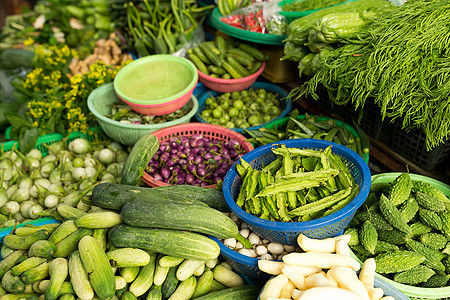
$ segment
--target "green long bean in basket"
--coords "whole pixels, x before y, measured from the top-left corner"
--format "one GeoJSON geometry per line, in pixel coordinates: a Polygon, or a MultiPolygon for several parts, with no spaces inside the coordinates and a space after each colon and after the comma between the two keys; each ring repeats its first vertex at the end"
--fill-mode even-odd
{"type": "Polygon", "coordinates": [[[312,116],[306,113],[304,119],[298,119],[298,110],[293,110],[287,123],[283,126],[271,128],[261,128],[257,130],[250,131],[246,131],[250,138],[247,140],[257,147],[282,140],[307,138],[318,139],[335,142],[351,149],[364,158],[364,154],[368,153],[370,145],[367,137],[361,128],[357,128],[359,136],[354,134],[342,124],[337,124],[334,119],[320,120],[319,116],[312,116]]]}
{"type": "Polygon", "coordinates": [[[359,192],[359,188],[348,169],[339,156],[331,152],[331,146],[321,150],[289,148],[284,145],[279,146],[270,150],[278,157],[260,170],[253,169],[250,164],[241,158],[236,168],[243,182],[236,203],[247,212],[253,215],[267,220],[285,222],[298,222],[311,220],[326,216],[339,210],[351,202],[359,192]]]}

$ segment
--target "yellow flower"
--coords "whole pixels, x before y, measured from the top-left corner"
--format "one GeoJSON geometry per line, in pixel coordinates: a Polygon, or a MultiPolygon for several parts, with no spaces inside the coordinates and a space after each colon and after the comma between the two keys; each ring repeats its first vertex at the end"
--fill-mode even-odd
{"type": "Polygon", "coordinates": [[[27,37],[29,38],[22,43],[26,46],[29,46],[33,44],[34,44],[34,40],[30,37],[27,37]]]}

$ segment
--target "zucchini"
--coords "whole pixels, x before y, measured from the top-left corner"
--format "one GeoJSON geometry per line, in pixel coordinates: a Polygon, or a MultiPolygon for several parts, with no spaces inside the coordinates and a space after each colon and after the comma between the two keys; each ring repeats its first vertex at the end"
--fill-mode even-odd
{"type": "Polygon", "coordinates": [[[211,207],[224,212],[229,212],[230,210],[224,199],[223,194],[219,191],[214,189],[197,186],[185,185],[172,185],[152,188],[138,187],[113,183],[101,183],[96,186],[92,192],[91,198],[93,205],[112,210],[120,210],[125,203],[139,200],[160,202],[173,201],[194,203],[201,202],[211,207]]]}
{"type": "Polygon", "coordinates": [[[200,297],[194,299],[198,300],[253,300],[257,298],[259,291],[257,286],[251,285],[245,285],[247,286],[242,286],[224,289],[217,291],[212,292],[200,297]]]}
{"type": "Polygon", "coordinates": [[[249,249],[253,247],[243,236],[239,234],[239,230],[235,222],[230,218],[217,210],[209,207],[192,204],[188,204],[168,202],[164,204],[153,204],[147,201],[133,201],[125,204],[122,208],[121,213],[124,223],[132,226],[171,229],[186,230],[210,235],[224,239],[234,237],[249,249]]]}
{"type": "Polygon", "coordinates": [[[122,175],[121,179],[123,184],[132,185],[136,185],[136,184],[140,177],[142,177],[145,169],[151,159],[159,148],[159,142],[158,138],[151,134],[148,134],[141,137],[136,143],[133,147],[126,160],[123,168],[122,175]]]}
{"type": "Polygon", "coordinates": [[[112,270],[107,257],[96,240],[90,236],[84,236],[79,242],[78,248],[82,263],[88,275],[88,277],[92,287],[96,294],[101,299],[111,299],[115,294],[116,288],[114,274],[112,270]]]}
{"type": "Polygon", "coordinates": [[[94,296],[94,292],[91,285],[89,281],[88,275],[85,270],[82,263],[80,255],[78,250],[74,250],[69,256],[69,260],[68,263],[69,267],[70,283],[71,281],[75,294],[81,299],[92,299],[94,296]]]}
{"type": "Polygon", "coordinates": [[[216,258],[220,253],[220,249],[217,243],[210,239],[202,235],[187,231],[164,229],[140,228],[121,224],[113,228],[110,233],[110,239],[112,244],[116,247],[130,247],[143,249],[157,252],[162,254],[190,259],[203,260],[208,260],[216,258]]]}

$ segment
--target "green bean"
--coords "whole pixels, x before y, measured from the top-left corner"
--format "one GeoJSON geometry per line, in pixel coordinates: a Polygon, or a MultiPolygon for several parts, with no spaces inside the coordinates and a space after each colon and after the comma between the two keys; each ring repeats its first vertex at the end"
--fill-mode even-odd
{"type": "Polygon", "coordinates": [[[281,183],[276,183],[272,185],[265,188],[255,196],[259,197],[276,194],[289,191],[296,191],[308,188],[320,186],[323,183],[324,179],[294,179],[296,180],[284,181],[281,183]]]}

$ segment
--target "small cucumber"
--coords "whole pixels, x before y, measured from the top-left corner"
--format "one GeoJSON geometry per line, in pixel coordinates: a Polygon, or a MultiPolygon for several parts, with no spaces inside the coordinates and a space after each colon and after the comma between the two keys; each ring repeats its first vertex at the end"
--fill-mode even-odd
{"type": "Polygon", "coordinates": [[[136,267],[143,266],[147,265],[150,261],[150,255],[145,251],[140,249],[132,248],[121,248],[114,250],[106,253],[111,265],[114,267],[120,267],[118,268],[127,267],[136,267]]]}
{"type": "Polygon", "coordinates": [[[204,64],[211,65],[212,63],[209,59],[202,51],[199,47],[194,47],[193,49],[192,47],[193,53],[191,54],[193,54],[199,58],[204,64]]]}
{"type": "Polygon", "coordinates": [[[20,276],[24,283],[27,284],[33,283],[44,279],[49,276],[49,262],[45,262],[41,264],[24,272],[20,276]]]}
{"type": "Polygon", "coordinates": [[[93,229],[98,228],[111,228],[122,223],[122,217],[118,213],[110,211],[105,211],[101,212],[90,213],[80,217],[75,220],[75,225],[80,228],[89,228],[93,229]]]}
{"type": "Polygon", "coordinates": [[[26,253],[25,250],[13,250],[13,252],[6,257],[2,257],[4,258],[0,261],[0,277],[1,277],[9,270],[16,265],[17,261],[26,253]]]}
{"type": "Polygon", "coordinates": [[[60,241],[69,235],[77,230],[79,228],[74,224],[74,220],[67,220],[62,223],[56,228],[54,232],[53,231],[48,239],[48,240],[54,244],[58,243],[60,241]]]}
{"type": "Polygon", "coordinates": [[[227,55],[226,57],[227,61],[242,77],[246,77],[250,75],[249,71],[243,66],[235,59],[231,56],[227,55]]]}
{"type": "Polygon", "coordinates": [[[179,281],[178,280],[176,276],[177,268],[178,268],[176,265],[175,267],[171,267],[167,275],[167,277],[162,286],[162,295],[164,299],[168,299],[173,293],[175,291],[179,281]]]}
{"type": "Polygon", "coordinates": [[[269,57],[257,49],[247,44],[241,43],[240,42],[239,47],[240,49],[246,52],[254,57],[258,60],[261,61],[265,61],[269,59],[269,57]]]}
{"type": "Polygon", "coordinates": [[[92,287],[95,292],[100,299],[111,299],[115,294],[116,288],[114,275],[105,252],[103,252],[97,241],[92,236],[84,236],[79,242],[78,247],[79,253],[84,267],[88,275],[88,277],[92,287]]]}
{"type": "Polygon", "coordinates": [[[207,45],[203,43],[201,43],[200,42],[199,47],[202,51],[209,59],[215,66],[220,67],[222,66],[222,61],[218,55],[221,53],[219,51],[219,54],[215,53],[212,49],[212,47],[210,47],[207,45]]]}
{"type": "Polygon", "coordinates": [[[191,276],[183,281],[181,281],[174,292],[169,298],[169,300],[187,300],[191,299],[196,287],[196,284],[197,280],[195,276],[191,275],[191,276]]]}
{"type": "Polygon", "coordinates": [[[29,235],[25,236],[20,236],[12,234],[6,235],[3,239],[3,244],[4,244],[10,248],[14,249],[18,249],[25,250],[29,249],[31,245],[35,242],[39,240],[44,240],[48,239],[49,235],[49,233],[47,229],[41,229],[29,235]]]}
{"type": "Polygon", "coordinates": [[[11,269],[11,274],[14,276],[18,276],[22,274],[24,272],[41,264],[47,261],[47,259],[42,257],[30,257],[25,260],[11,269]]]}
{"type": "Polygon", "coordinates": [[[69,256],[69,262],[68,260],[69,269],[70,281],[77,296],[81,299],[92,299],[94,296],[94,292],[91,285],[89,281],[88,275],[85,270],[82,263],[80,255],[78,250],[74,250],[69,256]]]}
{"type": "Polygon", "coordinates": [[[252,300],[257,298],[259,291],[257,287],[252,285],[245,285],[247,286],[242,286],[224,289],[217,291],[212,292],[200,297],[196,298],[196,300],[252,300]]]}
{"type": "Polygon", "coordinates": [[[30,247],[28,252],[28,256],[32,257],[33,256],[43,258],[51,259],[56,251],[56,245],[51,242],[47,240],[41,240],[34,242],[30,247]]]}
{"type": "Polygon", "coordinates": [[[133,147],[127,159],[123,168],[122,175],[121,179],[123,184],[136,185],[136,184],[140,177],[142,177],[145,169],[151,159],[159,148],[159,141],[157,137],[151,134],[148,134],[141,137],[136,143],[133,147]]]}
{"type": "Polygon", "coordinates": [[[54,257],[68,257],[68,255],[72,252],[76,250],[79,245],[79,242],[83,237],[88,236],[92,233],[92,229],[83,228],[79,228],[79,229],[60,241],[55,245],[56,249],[55,254],[54,252],[54,257]]]}
{"type": "Polygon", "coordinates": [[[208,69],[204,63],[201,60],[198,56],[193,53],[189,55],[189,59],[193,62],[199,71],[207,75],[210,75],[208,69]]]}
{"type": "Polygon", "coordinates": [[[49,270],[50,280],[49,285],[45,293],[45,299],[52,300],[57,299],[62,285],[68,275],[68,261],[64,258],[56,258],[52,260],[49,266],[49,270]]]}
{"type": "Polygon", "coordinates": [[[156,265],[156,253],[149,251],[150,259],[149,263],[141,268],[139,273],[136,279],[132,283],[129,288],[130,292],[131,292],[137,297],[141,296],[148,291],[153,283],[154,274],[156,265]]]}

